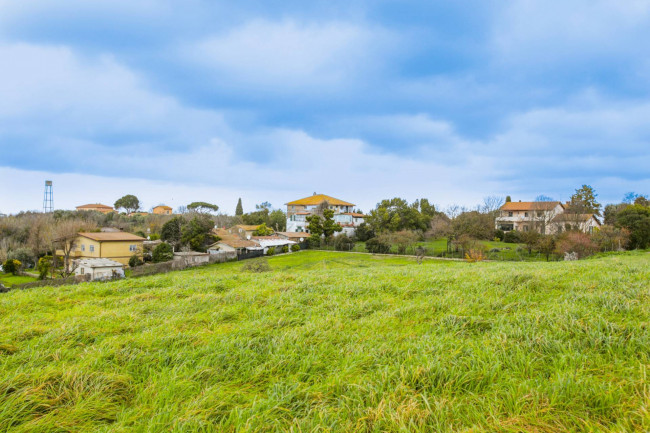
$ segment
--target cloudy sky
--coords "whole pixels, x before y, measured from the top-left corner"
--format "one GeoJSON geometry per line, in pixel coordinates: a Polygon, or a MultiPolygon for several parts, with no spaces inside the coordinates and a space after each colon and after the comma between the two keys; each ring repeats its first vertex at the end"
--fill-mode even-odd
{"type": "Polygon", "coordinates": [[[124,193],[137,194],[146,209],[163,202],[175,207],[197,200],[213,202],[231,214],[240,196],[247,211],[264,200],[275,206],[317,192],[352,201],[366,211],[381,199],[397,195],[410,200],[424,196],[443,207],[452,203],[471,205],[492,194],[527,200],[541,194],[564,200],[581,184],[592,184],[603,202],[619,201],[626,192],[650,193],[650,23],[650,0],[441,1],[383,0],[266,1],[164,0],[0,0],[0,213],[42,208],[43,180],[53,179],[55,208],[70,208],[90,201],[111,204],[124,193]]]}

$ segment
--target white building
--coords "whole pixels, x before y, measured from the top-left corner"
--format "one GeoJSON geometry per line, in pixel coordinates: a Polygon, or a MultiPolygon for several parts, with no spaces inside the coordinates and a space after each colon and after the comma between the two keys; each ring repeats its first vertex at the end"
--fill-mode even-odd
{"type": "Polygon", "coordinates": [[[543,234],[553,234],[568,230],[579,230],[588,234],[602,225],[594,214],[579,214],[567,212],[567,207],[558,201],[538,202],[507,202],[500,209],[500,214],[495,220],[495,228],[504,231],[536,231],[543,234]]]}
{"type": "Polygon", "coordinates": [[[353,235],[356,227],[364,222],[365,216],[359,213],[353,213],[355,204],[351,203],[323,194],[318,194],[314,193],[314,195],[287,203],[287,225],[286,232],[308,232],[308,226],[307,217],[311,216],[321,206],[325,205],[330,209],[334,211],[334,219],[343,229],[342,233],[349,235],[353,235]]]}
{"type": "Polygon", "coordinates": [[[86,259],[80,259],[75,261],[77,266],[75,270],[75,275],[90,275],[90,281],[101,280],[107,280],[124,277],[124,266],[122,263],[112,260],[104,258],[88,258],[86,259]]]}

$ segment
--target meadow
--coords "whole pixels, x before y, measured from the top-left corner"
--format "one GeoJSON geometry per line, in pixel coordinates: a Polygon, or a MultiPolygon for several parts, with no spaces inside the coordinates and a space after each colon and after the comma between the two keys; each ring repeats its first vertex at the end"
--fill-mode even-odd
{"type": "Polygon", "coordinates": [[[413,259],[320,251],[309,251],[269,258],[270,272],[246,272],[241,261],[134,279],[0,293],[0,431],[23,432],[351,432],[563,432],[650,431],[650,277],[648,253],[625,253],[576,262],[464,262],[426,260],[419,266],[413,259]]]}

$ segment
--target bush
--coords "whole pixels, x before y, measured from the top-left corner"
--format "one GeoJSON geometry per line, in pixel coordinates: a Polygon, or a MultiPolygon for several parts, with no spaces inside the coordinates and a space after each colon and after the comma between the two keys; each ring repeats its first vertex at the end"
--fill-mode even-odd
{"type": "Polygon", "coordinates": [[[153,233],[155,234],[150,234],[149,236],[149,240],[153,241],[155,240],[159,240],[161,235],[153,233]]]}
{"type": "Polygon", "coordinates": [[[135,254],[131,256],[128,263],[131,268],[134,268],[143,264],[143,262],[137,254],[135,254]]]}
{"type": "Polygon", "coordinates": [[[281,249],[282,253],[288,253],[289,251],[289,246],[287,245],[283,245],[281,249]]]}
{"type": "Polygon", "coordinates": [[[573,253],[577,254],[578,258],[584,258],[589,256],[598,251],[598,247],[588,234],[578,232],[567,232],[557,241],[557,253],[567,256],[567,253],[573,253]]]}
{"type": "Polygon", "coordinates": [[[296,244],[295,244],[291,246],[291,250],[292,252],[296,252],[300,250],[301,249],[300,245],[296,244]]]}
{"type": "Polygon", "coordinates": [[[275,253],[275,247],[270,247],[269,249],[268,247],[267,254],[269,256],[273,256],[275,253]]]}
{"type": "Polygon", "coordinates": [[[354,242],[347,235],[343,234],[340,235],[335,237],[334,242],[335,249],[339,251],[351,251],[354,247],[354,242]]]}
{"type": "Polygon", "coordinates": [[[49,272],[52,266],[52,256],[44,256],[40,258],[38,262],[37,269],[39,273],[39,280],[43,280],[46,279],[47,275],[49,272]]]}
{"type": "Polygon", "coordinates": [[[504,240],[505,232],[501,230],[498,229],[494,231],[494,239],[499,241],[503,241],[504,240]]]}
{"type": "Polygon", "coordinates": [[[154,248],[152,255],[153,261],[154,263],[158,263],[173,260],[173,250],[171,246],[167,243],[163,242],[154,248]]]}
{"type": "Polygon", "coordinates": [[[264,257],[260,259],[248,260],[242,267],[242,271],[259,273],[264,272],[268,272],[272,270],[268,262],[264,257]]]}
{"type": "Polygon", "coordinates": [[[511,231],[505,232],[503,238],[503,242],[508,243],[518,243],[521,241],[520,237],[519,232],[513,230],[511,231]]]}
{"type": "Polygon", "coordinates": [[[19,261],[14,259],[8,259],[4,262],[3,267],[3,271],[6,273],[10,273],[14,275],[16,275],[20,272],[22,265],[23,264],[19,261]]]}
{"type": "Polygon", "coordinates": [[[310,248],[319,248],[321,245],[321,238],[318,236],[312,236],[308,238],[308,244],[310,248]]]}
{"type": "Polygon", "coordinates": [[[366,243],[365,247],[368,252],[376,254],[385,254],[390,252],[390,245],[383,243],[376,237],[368,240],[366,243]]]}
{"type": "Polygon", "coordinates": [[[13,250],[7,254],[7,258],[19,261],[22,265],[22,267],[27,268],[31,268],[35,265],[34,258],[31,250],[27,248],[22,247],[13,250]]]}

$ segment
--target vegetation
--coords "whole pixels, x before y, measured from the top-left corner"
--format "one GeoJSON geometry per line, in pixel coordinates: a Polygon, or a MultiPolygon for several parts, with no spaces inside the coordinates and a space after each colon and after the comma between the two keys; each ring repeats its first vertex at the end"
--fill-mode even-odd
{"type": "Polygon", "coordinates": [[[173,250],[172,246],[165,242],[163,242],[155,247],[152,253],[152,259],[154,263],[158,263],[173,260],[173,250]]]}
{"type": "Polygon", "coordinates": [[[243,215],[243,207],[241,198],[239,198],[238,201],[236,208],[235,213],[236,216],[240,216],[243,215]]]}
{"type": "Polygon", "coordinates": [[[308,252],[269,258],[271,272],[247,272],[236,262],[130,280],[9,292],[0,296],[0,431],[220,431],[443,432],[476,431],[540,432],[649,431],[647,369],[650,362],[650,305],[647,301],[650,258],[647,253],[625,253],[577,262],[555,263],[467,263],[409,259],[326,252],[308,252]]]}
{"type": "Polygon", "coordinates": [[[132,195],[125,195],[116,201],[114,204],[115,209],[122,209],[128,214],[138,211],[140,208],[140,201],[136,196],[132,195]]]}
{"type": "Polygon", "coordinates": [[[270,228],[264,223],[263,223],[258,226],[258,227],[253,233],[254,236],[269,236],[273,234],[275,232],[270,228]]]}
{"type": "Polygon", "coordinates": [[[186,206],[189,211],[193,211],[201,213],[205,213],[216,212],[220,209],[218,205],[205,202],[193,202],[186,206]]]}

